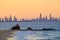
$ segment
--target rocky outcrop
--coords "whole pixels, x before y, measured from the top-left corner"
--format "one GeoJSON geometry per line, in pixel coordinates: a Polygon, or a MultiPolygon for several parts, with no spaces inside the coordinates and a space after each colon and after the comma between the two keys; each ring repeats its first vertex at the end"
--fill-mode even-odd
{"type": "Polygon", "coordinates": [[[32,28],[28,27],[27,30],[32,30],[32,28]]]}
{"type": "Polygon", "coordinates": [[[18,24],[14,26],[10,29],[12,30],[16,30],[25,31],[31,30],[29,31],[41,31],[39,30],[44,31],[56,30],[57,29],[49,28],[37,29],[33,29],[29,27],[25,30],[26,29],[20,29],[20,26],[18,24]]]}
{"type": "Polygon", "coordinates": [[[20,26],[18,24],[14,26],[10,29],[13,30],[20,30],[20,26]]]}
{"type": "Polygon", "coordinates": [[[50,28],[44,28],[41,30],[46,31],[54,30],[56,29],[50,28]]]}

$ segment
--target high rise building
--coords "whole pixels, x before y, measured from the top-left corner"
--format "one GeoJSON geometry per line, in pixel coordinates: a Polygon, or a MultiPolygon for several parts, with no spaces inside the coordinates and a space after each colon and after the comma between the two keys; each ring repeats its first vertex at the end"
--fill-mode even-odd
{"type": "Polygon", "coordinates": [[[49,20],[53,19],[52,18],[51,13],[49,16],[49,20]]]}
{"type": "Polygon", "coordinates": [[[48,20],[47,15],[45,19],[48,20]]]}
{"type": "Polygon", "coordinates": [[[13,21],[17,21],[17,17],[16,19],[15,15],[13,21]]]}
{"type": "Polygon", "coordinates": [[[1,19],[0,17],[0,21],[1,23],[1,19]]]}
{"type": "Polygon", "coordinates": [[[42,14],[40,12],[39,20],[43,19],[42,18],[42,14]]]}
{"type": "Polygon", "coordinates": [[[4,18],[3,17],[1,21],[4,22],[4,18]]]}
{"type": "Polygon", "coordinates": [[[9,18],[5,17],[5,21],[8,21],[8,19],[9,18]]]}
{"type": "Polygon", "coordinates": [[[10,15],[9,21],[11,22],[12,20],[12,16],[10,15]]]}

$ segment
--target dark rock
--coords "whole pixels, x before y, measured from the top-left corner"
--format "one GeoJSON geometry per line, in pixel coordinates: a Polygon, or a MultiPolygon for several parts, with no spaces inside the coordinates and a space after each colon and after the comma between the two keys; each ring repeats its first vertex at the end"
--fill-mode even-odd
{"type": "Polygon", "coordinates": [[[32,28],[28,27],[27,30],[32,30],[32,28]]]}
{"type": "Polygon", "coordinates": [[[56,30],[52,28],[44,28],[41,30],[46,30],[47,31],[52,30],[56,30]]]}
{"type": "Polygon", "coordinates": [[[20,27],[17,23],[17,25],[12,27],[11,30],[20,30],[20,27]]]}

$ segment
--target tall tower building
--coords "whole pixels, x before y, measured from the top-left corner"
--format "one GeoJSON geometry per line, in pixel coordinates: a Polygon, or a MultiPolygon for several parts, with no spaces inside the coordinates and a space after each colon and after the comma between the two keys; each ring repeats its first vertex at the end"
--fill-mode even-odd
{"type": "Polygon", "coordinates": [[[5,17],[5,21],[8,21],[8,19],[9,18],[5,17]]]}
{"type": "Polygon", "coordinates": [[[42,14],[40,12],[39,20],[43,19],[42,18],[42,14]]]}
{"type": "Polygon", "coordinates": [[[12,21],[17,21],[17,19],[14,15],[14,20],[12,21]]]}
{"type": "Polygon", "coordinates": [[[0,20],[1,22],[1,17],[0,20]]]}
{"type": "Polygon", "coordinates": [[[12,16],[10,15],[9,21],[11,22],[12,20],[12,16]]]}
{"type": "Polygon", "coordinates": [[[48,20],[47,15],[45,19],[48,20]]]}
{"type": "Polygon", "coordinates": [[[53,19],[52,18],[51,13],[49,16],[49,20],[53,19]]]}
{"type": "Polygon", "coordinates": [[[3,17],[1,21],[4,22],[4,18],[3,17]]]}

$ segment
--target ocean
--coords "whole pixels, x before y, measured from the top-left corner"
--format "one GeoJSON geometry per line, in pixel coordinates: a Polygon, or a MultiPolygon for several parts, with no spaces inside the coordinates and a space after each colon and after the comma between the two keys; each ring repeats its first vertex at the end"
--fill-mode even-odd
{"type": "Polygon", "coordinates": [[[23,29],[27,29],[29,27],[39,29],[45,28],[49,28],[60,29],[60,22],[0,22],[0,29],[4,29],[2,30],[6,29],[10,29],[11,27],[17,25],[15,24],[19,24],[20,28],[23,29]]]}
{"type": "Polygon", "coordinates": [[[58,30],[54,31],[18,31],[11,36],[14,36],[8,39],[13,40],[60,40],[60,30],[59,32],[60,28],[60,22],[0,22],[0,29],[5,30],[6,29],[10,29],[11,27],[17,25],[15,24],[19,24],[20,28],[23,29],[27,29],[29,27],[38,29],[47,28],[53,28],[58,30]]]}
{"type": "Polygon", "coordinates": [[[12,38],[9,39],[13,40],[60,40],[60,31],[18,31],[18,32],[14,34],[12,38]]]}

